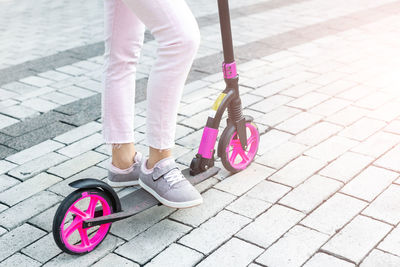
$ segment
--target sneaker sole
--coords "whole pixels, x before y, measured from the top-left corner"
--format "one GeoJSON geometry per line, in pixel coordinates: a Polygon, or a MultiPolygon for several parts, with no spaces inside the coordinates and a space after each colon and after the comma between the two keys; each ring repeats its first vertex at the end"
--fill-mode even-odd
{"type": "Polygon", "coordinates": [[[139,185],[139,182],[137,181],[119,182],[115,182],[111,181],[108,179],[106,179],[108,184],[109,185],[113,187],[125,187],[139,185]]]}
{"type": "Polygon", "coordinates": [[[172,208],[176,208],[180,209],[184,208],[188,208],[192,207],[197,206],[203,203],[203,200],[201,199],[191,201],[183,202],[173,202],[165,199],[159,195],[152,189],[145,184],[139,179],[139,184],[141,187],[152,195],[160,202],[164,205],[172,208]]]}

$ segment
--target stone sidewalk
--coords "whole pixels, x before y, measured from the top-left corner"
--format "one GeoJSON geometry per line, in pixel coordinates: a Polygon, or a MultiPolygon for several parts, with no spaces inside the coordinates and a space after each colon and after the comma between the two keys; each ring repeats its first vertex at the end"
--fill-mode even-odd
{"type": "MultiPolygon", "coordinates": [[[[191,209],[179,210],[158,206],[114,224],[106,240],[94,251],[82,257],[71,256],[61,252],[54,243],[51,231],[52,219],[59,204],[72,190],[67,183],[85,177],[105,179],[111,153],[102,140],[100,107],[102,54],[101,33],[101,2],[88,1],[83,10],[91,10],[94,22],[79,23],[79,6],[75,3],[53,4],[46,0],[38,1],[34,13],[28,13],[31,3],[25,0],[19,7],[9,12],[18,23],[10,25],[15,31],[8,41],[1,43],[0,64],[0,266],[177,266],[400,266],[400,91],[398,87],[400,80],[400,1],[346,0],[333,1],[307,0],[231,1],[233,37],[240,78],[240,90],[245,114],[253,116],[261,134],[261,143],[256,159],[248,169],[233,175],[223,169],[215,176],[197,186],[205,199],[202,205],[191,209]],[[28,37],[26,55],[33,51],[33,57],[12,60],[19,51],[18,46],[24,37],[16,32],[22,27],[28,33],[32,23],[22,18],[28,14],[31,20],[40,13],[40,6],[54,12],[50,18],[54,23],[45,23],[28,37]],[[49,32],[63,36],[69,31],[93,32],[96,37],[84,34],[75,37],[68,46],[65,40],[56,38],[41,46],[40,37],[49,32]],[[75,14],[76,28],[55,18],[75,14]]],[[[188,1],[199,23],[202,36],[201,46],[188,79],[180,106],[174,155],[181,168],[186,168],[197,151],[202,131],[212,103],[224,87],[221,70],[221,44],[216,8],[208,1],[188,1]]],[[[138,150],[147,155],[147,148],[144,144],[146,117],[145,87],[149,71],[155,59],[156,41],[147,33],[137,77],[135,136],[138,150]]],[[[6,14],[4,7],[12,7],[12,1],[0,1],[0,13],[6,14]]],[[[117,189],[121,197],[138,188],[117,189]]],[[[0,29],[5,29],[6,22],[0,15],[0,29]]]]}

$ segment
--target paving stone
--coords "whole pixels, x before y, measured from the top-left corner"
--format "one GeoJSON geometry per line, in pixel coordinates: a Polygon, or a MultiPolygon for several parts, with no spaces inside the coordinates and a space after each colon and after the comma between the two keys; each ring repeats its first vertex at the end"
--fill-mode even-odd
{"type": "Polygon", "coordinates": [[[21,102],[21,105],[35,110],[41,112],[47,112],[53,109],[58,107],[58,104],[36,97],[32,97],[34,98],[30,98],[21,102]]]}
{"type": "Polygon", "coordinates": [[[10,256],[24,247],[38,239],[44,235],[45,235],[45,232],[27,224],[24,224],[19,227],[5,234],[0,237],[0,261],[1,261],[10,256]],[[17,237],[25,237],[23,238],[15,238],[17,237]]]}
{"type": "Polygon", "coordinates": [[[113,223],[113,226],[111,230],[111,233],[125,239],[130,240],[146,230],[152,226],[172,213],[176,209],[169,208],[165,206],[156,206],[144,211],[129,218],[124,220],[113,223]]]}
{"type": "Polygon", "coordinates": [[[388,103],[387,103],[379,108],[369,113],[368,116],[375,119],[383,121],[389,122],[396,118],[400,115],[400,102],[398,101],[392,101],[388,103]]]}
{"type": "Polygon", "coordinates": [[[330,163],[330,164],[320,171],[319,174],[339,180],[346,183],[350,180],[357,174],[370,164],[374,159],[373,157],[366,156],[351,152],[346,152],[338,158],[330,163]]]}
{"type": "Polygon", "coordinates": [[[68,158],[64,156],[54,152],[53,152],[46,154],[37,158],[27,162],[9,171],[8,174],[12,176],[20,179],[25,180],[49,168],[50,167],[60,163],[68,159],[68,158]]]}
{"type": "Polygon", "coordinates": [[[332,98],[320,104],[309,110],[310,113],[312,113],[324,116],[329,116],[341,110],[351,104],[351,102],[344,100],[336,98],[332,98]]]}
{"type": "Polygon", "coordinates": [[[17,165],[11,162],[4,160],[0,160],[0,174],[6,173],[7,172],[13,168],[18,166],[17,165]]]}
{"type": "Polygon", "coordinates": [[[197,263],[203,258],[202,254],[189,248],[173,243],[169,247],[152,259],[149,263],[145,265],[146,267],[167,266],[177,266],[175,267],[193,266],[197,263]]]}
{"type": "Polygon", "coordinates": [[[0,227],[0,237],[9,231],[7,231],[7,230],[2,227],[0,227]]]}
{"type": "Polygon", "coordinates": [[[96,93],[96,92],[89,90],[84,89],[76,86],[71,85],[60,89],[58,89],[58,92],[78,98],[83,98],[95,95],[96,93]]]}
{"type": "Polygon", "coordinates": [[[342,93],[337,96],[351,101],[356,101],[362,98],[368,96],[366,95],[372,94],[375,90],[376,92],[376,88],[369,86],[361,85],[357,85],[348,90],[343,91],[342,93]]]}
{"type": "Polygon", "coordinates": [[[328,99],[329,97],[328,95],[315,92],[311,92],[297,98],[291,102],[287,103],[287,106],[289,106],[305,110],[307,110],[311,108],[328,99]]]}
{"type": "Polygon", "coordinates": [[[94,250],[90,253],[78,257],[74,255],[71,255],[64,253],[61,254],[44,265],[42,266],[58,266],[62,265],[69,266],[90,266],[100,259],[107,255],[114,250],[124,242],[120,239],[109,234],[106,239],[94,250]]]}
{"type": "Polygon", "coordinates": [[[5,260],[6,261],[1,262],[2,266],[32,266],[32,267],[41,265],[40,262],[36,261],[35,260],[24,255],[20,253],[17,253],[13,255],[5,260]]]}
{"type": "Polygon", "coordinates": [[[249,243],[243,241],[236,238],[232,238],[226,243],[220,247],[204,260],[200,264],[196,265],[200,267],[209,266],[249,266],[248,264],[254,260],[258,255],[262,253],[262,249],[249,243]]]}
{"type": "Polygon", "coordinates": [[[384,128],[384,131],[396,134],[400,134],[400,120],[395,120],[391,122],[384,128]]]}
{"type": "Polygon", "coordinates": [[[39,157],[54,151],[64,146],[63,144],[51,140],[47,140],[43,142],[33,146],[29,148],[19,152],[7,157],[6,160],[16,163],[20,165],[39,157]]]}
{"type": "Polygon", "coordinates": [[[303,130],[307,128],[321,120],[322,117],[318,115],[311,114],[306,112],[302,112],[284,121],[276,126],[277,129],[295,134],[297,134],[303,130]]]}
{"type": "Polygon", "coordinates": [[[13,186],[14,186],[20,183],[20,181],[7,175],[0,175],[0,192],[2,192],[13,186]]]}
{"type": "Polygon", "coordinates": [[[63,178],[66,178],[91,166],[107,158],[108,157],[104,155],[97,152],[92,151],[88,151],[82,154],[81,154],[74,158],[57,165],[48,169],[48,172],[54,174],[63,178]]]}
{"type": "Polygon", "coordinates": [[[261,215],[252,223],[247,226],[238,233],[235,236],[253,243],[265,248],[269,247],[272,244],[282,235],[294,225],[301,220],[305,216],[300,212],[278,205],[274,205],[266,212],[261,215]]]}
{"type": "MultiPolygon", "coordinates": [[[[0,130],[2,132],[10,136],[17,137],[22,135],[44,127],[50,123],[56,122],[57,121],[63,117],[65,115],[52,111],[48,112],[32,118],[28,118],[25,120],[19,123],[13,125],[9,127],[0,130]]],[[[48,135],[47,133],[46,136],[48,135]]]]}
{"type": "Polygon", "coordinates": [[[305,213],[309,212],[322,203],[338,190],[342,185],[342,183],[334,180],[317,175],[314,175],[308,179],[302,184],[297,187],[290,192],[279,201],[279,203],[296,209],[305,213]]]}
{"type": "Polygon", "coordinates": [[[392,224],[397,224],[400,220],[400,205],[398,201],[396,201],[400,199],[400,186],[396,185],[390,185],[388,189],[387,189],[372,202],[363,212],[363,214],[367,215],[392,224]]]}
{"type": "Polygon", "coordinates": [[[7,141],[5,144],[10,147],[17,150],[23,150],[49,139],[50,139],[73,128],[74,127],[70,125],[59,121],[55,121],[57,122],[50,123],[38,129],[23,134],[7,141]]]}
{"type": "Polygon", "coordinates": [[[52,70],[48,70],[50,71],[43,72],[38,74],[38,76],[43,77],[50,80],[56,81],[60,81],[71,77],[72,76],[63,73],[52,70]]]}
{"type": "Polygon", "coordinates": [[[249,190],[263,180],[269,177],[275,170],[264,166],[253,163],[250,168],[244,170],[233,175],[214,186],[216,188],[234,195],[239,196],[249,190]]]}
{"type": "Polygon", "coordinates": [[[78,127],[72,130],[62,134],[54,138],[54,140],[55,140],[62,143],[69,144],[83,138],[101,130],[102,125],[99,123],[93,121],[78,127]]]}
{"type": "Polygon", "coordinates": [[[370,202],[374,200],[377,195],[378,195],[388,187],[398,177],[397,173],[373,166],[370,166],[353,179],[347,184],[342,188],[341,192],[345,193],[370,202]]]}
{"type": "Polygon", "coordinates": [[[173,219],[189,225],[197,227],[198,226],[205,221],[214,216],[221,210],[235,199],[235,196],[215,189],[210,189],[203,194],[203,204],[189,209],[181,209],[177,211],[169,217],[173,219]]]}
{"type": "Polygon", "coordinates": [[[10,91],[9,90],[5,90],[0,88],[0,100],[5,100],[10,98],[14,98],[18,96],[18,94],[10,91]]]}
{"type": "Polygon", "coordinates": [[[228,206],[227,205],[226,209],[239,214],[253,219],[263,212],[269,208],[270,208],[271,204],[267,202],[263,201],[259,199],[250,197],[246,195],[244,195],[238,199],[228,206]]]}
{"type": "Polygon", "coordinates": [[[31,218],[35,215],[49,208],[59,201],[61,201],[61,197],[46,191],[42,191],[37,194],[13,206],[0,214],[0,224],[8,229],[11,229],[20,225],[31,218]]]}
{"type": "Polygon", "coordinates": [[[271,96],[262,101],[258,102],[258,103],[251,106],[251,108],[257,111],[263,112],[266,113],[271,111],[276,108],[285,104],[292,100],[293,98],[287,96],[279,95],[274,95],[272,96],[271,96]]]}
{"type": "Polygon", "coordinates": [[[357,106],[364,108],[373,110],[378,108],[390,100],[391,100],[392,96],[389,94],[378,91],[377,92],[373,92],[373,93],[360,99],[357,102],[353,103],[357,106]]]}
{"type": "Polygon", "coordinates": [[[193,116],[194,114],[198,113],[203,110],[211,108],[211,107],[214,102],[215,101],[208,99],[204,98],[196,102],[196,105],[180,105],[179,107],[178,114],[183,115],[189,117],[193,116]]]}
{"type": "Polygon", "coordinates": [[[363,216],[358,216],[354,219],[322,247],[323,250],[348,259],[358,264],[379,241],[393,228],[389,225],[363,216]]]}
{"type": "MultiPolygon", "coordinates": [[[[181,124],[185,125],[197,130],[204,127],[210,112],[209,110],[205,110],[188,118],[182,120],[180,123],[181,124]]],[[[176,134],[177,138],[180,138],[182,134],[176,134]]],[[[189,129],[185,131],[188,131],[192,131],[192,129],[189,129]]],[[[181,129],[180,131],[184,131],[184,130],[181,129]]]]}
{"type": "Polygon", "coordinates": [[[359,153],[377,158],[388,150],[396,145],[399,141],[399,136],[394,134],[382,132],[378,132],[370,137],[359,145],[353,148],[352,150],[359,153]]]}
{"type": "Polygon", "coordinates": [[[58,150],[56,151],[59,153],[69,157],[72,158],[82,154],[95,148],[99,146],[104,143],[104,140],[102,135],[98,133],[95,133],[91,135],[79,140],[79,141],[73,143],[58,150]]]}
{"type": "Polygon", "coordinates": [[[29,220],[29,223],[39,228],[47,231],[50,232],[52,231],[52,225],[54,216],[58,207],[58,205],[56,205],[40,213],[34,217],[29,220]]]}
{"type": "MultiPolygon", "coordinates": [[[[46,86],[25,94],[21,95],[19,95],[13,98],[14,99],[22,102],[27,100],[33,98],[40,100],[43,100],[43,98],[40,98],[40,96],[55,91],[55,89],[51,87],[46,86]]],[[[54,102],[49,102],[51,103],[45,103],[51,106],[51,104],[54,104],[54,102]]],[[[38,108],[37,110],[39,110],[38,108]]]]}
{"type": "Polygon", "coordinates": [[[41,191],[46,189],[52,185],[62,180],[62,179],[52,175],[45,173],[40,173],[34,177],[19,184],[1,193],[0,194],[0,201],[8,205],[12,206],[21,201],[32,196],[33,195],[41,191]]]}
{"type": "Polygon", "coordinates": [[[203,253],[208,254],[218,247],[226,241],[230,239],[233,235],[250,222],[252,221],[247,218],[233,213],[228,211],[223,210],[214,217],[209,220],[180,239],[179,242],[180,243],[203,253]]]}
{"type": "Polygon", "coordinates": [[[40,262],[43,263],[47,261],[56,256],[62,252],[58,247],[55,242],[52,233],[50,233],[23,249],[22,250],[23,253],[40,262]]]}
{"type": "Polygon", "coordinates": [[[54,82],[52,81],[41,77],[35,76],[31,76],[20,80],[22,82],[26,84],[38,87],[43,87],[48,85],[54,82]]]}
{"type": "Polygon", "coordinates": [[[102,86],[100,82],[90,79],[83,81],[76,84],[76,86],[78,86],[87,89],[97,92],[101,92],[102,88],[102,86]]]}
{"type": "Polygon", "coordinates": [[[330,122],[344,126],[347,126],[355,122],[359,119],[363,117],[367,112],[367,110],[360,108],[349,106],[337,112],[327,117],[325,120],[330,122]]]}
{"type": "Polygon", "coordinates": [[[289,118],[301,112],[302,111],[298,109],[285,106],[281,106],[269,112],[262,116],[258,119],[260,122],[270,126],[274,126],[279,123],[280,123],[289,118]]]}
{"type": "Polygon", "coordinates": [[[298,134],[291,139],[291,141],[311,146],[315,145],[328,138],[338,132],[342,127],[326,122],[321,122],[312,126],[306,130],[298,134]]]}
{"type": "Polygon", "coordinates": [[[339,135],[361,141],[365,140],[368,137],[382,128],[386,125],[384,122],[372,119],[366,118],[362,118],[347,128],[343,130],[339,133],[339,135]]]}
{"type": "Polygon", "coordinates": [[[392,230],[378,246],[378,249],[380,249],[384,251],[389,252],[398,256],[400,255],[400,248],[398,245],[400,242],[400,232],[399,227],[397,227],[392,230]]]}
{"type": "Polygon", "coordinates": [[[0,111],[0,113],[10,116],[14,118],[20,119],[24,119],[28,117],[32,117],[37,115],[40,113],[39,112],[33,109],[20,105],[14,105],[9,107],[3,108],[0,111]]]}
{"type": "Polygon", "coordinates": [[[259,183],[249,191],[247,192],[245,196],[250,196],[248,197],[259,199],[273,204],[275,203],[286,194],[291,190],[291,188],[280,184],[269,181],[262,181],[259,183]]]}
{"type": "Polygon", "coordinates": [[[366,267],[383,266],[392,267],[399,266],[400,264],[400,257],[395,256],[388,253],[383,252],[379,250],[374,249],[363,261],[360,266],[362,267],[366,267]]]}
{"type": "Polygon", "coordinates": [[[266,152],[285,142],[292,137],[292,135],[281,131],[278,131],[273,129],[260,136],[260,143],[263,146],[259,146],[257,153],[257,154],[262,155],[266,152]]]}
{"type": "Polygon", "coordinates": [[[279,169],[292,160],[299,156],[303,151],[307,149],[307,146],[293,142],[287,141],[276,147],[265,152],[262,156],[255,159],[255,162],[264,165],[277,169],[279,169]]]}
{"type": "Polygon", "coordinates": [[[300,266],[316,252],[320,246],[328,240],[329,236],[318,232],[317,231],[300,226],[296,226],[288,232],[279,240],[264,252],[261,256],[256,259],[256,262],[269,266],[300,266]]]}
{"type": "Polygon", "coordinates": [[[191,230],[191,228],[182,224],[173,221],[167,220],[163,220],[150,228],[150,229],[127,242],[117,249],[115,252],[129,259],[134,260],[140,264],[144,264],[151,259],[160,252],[183,235],[191,230]]]}
{"type": "Polygon", "coordinates": [[[68,95],[58,92],[49,92],[51,93],[44,94],[39,97],[41,98],[52,101],[53,102],[60,105],[63,105],[71,103],[77,100],[77,98],[72,96],[68,95]]]}
{"type": "Polygon", "coordinates": [[[0,129],[3,128],[7,127],[11,125],[19,122],[19,120],[5,115],[0,114],[0,129]]]}
{"type": "Polygon", "coordinates": [[[318,159],[323,160],[328,162],[336,158],[358,144],[358,142],[344,137],[338,136],[334,136],[306,151],[304,154],[318,159]]]}
{"type": "Polygon", "coordinates": [[[400,168],[398,160],[398,156],[400,156],[400,145],[397,145],[381,157],[376,161],[375,162],[376,165],[389,169],[396,171],[400,171],[400,168]]]}
{"type": "Polygon", "coordinates": [[[92,265],[94,267],[106,267],[114,265],[117,266],[124,266],[139,267],[139,265],[120,256],[116,254],[112,253],[110,253],[99,261],[92,265]]]}
{"type": "Polygon", "coordinates": [[[23,94],[31,92],[38,89],[37,88],[37,87],[29,85],[24,83],[18,82],[12,82],[4,85],[2,85],[2,88],[6,89],[19,94],[23,94]]]}
{"type": "Polygon", "coordinates": [[[357,199],[343,194],[337,193],[330,198],[320,206],[304,219],[301,222],[301,224],[317,230],[323,233],[331,235],[335,234],[338,231],[346,224],[363,209],[367,206],[367,203],[363,201],[357,199]]]}
{"type": "MultiPolygon", "coordinates": [[[[177,140],[176,143],[182,146],[193,149],[198,148],[202,135],[203,131],[204,130],[200,129],[184,137],[177,140]]],[[[148,145],[147,143],[146,141],[146,145],[148,145]]]]}
{"type": "Polygon", "coordinates": [[[107,170],[103,168],[101,168],[97,166],[92,166],[79,172],[68,178],[50,187],[48,190],[65,197],[76,189],[69,186],[68,185],[72,182],[80,179],[87,178],[93,178],[101,180],[107,176],[107,170]]]}
{"type": "Polygon", "coordinates": [[[318,267],[322,266],[327,267],[351,267],[355,266],[354,264],[346,261],[324,253],[317,253],[308,261],[307,261],[305,265],[302,266],[307,267],[318,267]]]}
{"type": "Polygon", "coordinates": [[[295,187],[304,181],[319,170],[325,165],[325,162],[311,157],[305,156],[300,156],[272,175],[269,179],[270,180],[284,184],[290,186],[295,187]]]}

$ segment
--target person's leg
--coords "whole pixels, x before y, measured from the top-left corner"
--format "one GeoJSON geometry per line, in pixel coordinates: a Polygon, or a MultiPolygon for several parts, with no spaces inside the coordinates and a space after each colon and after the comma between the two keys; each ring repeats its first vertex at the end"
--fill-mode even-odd
{"type": "Polygon", "coordinates": [[[171,156],[171,149],[175,143],[176,124],[178,108],[185,82],[195,56],[198,50],[200,42],[200,32],[195,18],[184,0],[123,0],[142,21],[149,29],[158,43],[157,59],[150,73],[147,88],[147,108],[146,141],[149,148],[149,158],[147,167],[152,168],[156,162],[164,158],[171,156]]]}
{"type": "Polygon", "coordinates": [[[116,168],[125,169],[133,165],[135,152],[134,141],[134,121],[135,87],[136,67],[138,63],[141,49],[143,45],[145,26],[133,12],[120,0],[104,0],[104,19],[105,45],[103,83],[102,106],[103,130],[103,134],[106,144],[112,144],[112,163],[116,168]]]}

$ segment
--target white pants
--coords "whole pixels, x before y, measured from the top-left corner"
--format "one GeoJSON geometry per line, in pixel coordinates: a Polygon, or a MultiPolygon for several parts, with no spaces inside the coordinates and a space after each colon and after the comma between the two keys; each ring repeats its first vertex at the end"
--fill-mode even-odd
{"type": "Polygon", "coordinates": [[[146,141],[148,146],[159,149],[165,149],[172,148],[175,143],[176,124],[178,108],[185,82],[200,44],[200,32],[195,18],[184,0],[104,0],[105,14],[105,47],[102,104],[103,136],[106,144],[134,142],[134,126],[135,82],[136,70],[144,38],[145,26],[149,29],[158,43],[157,58],[155,64],[150,71],[147,88],[146,141]]]}

